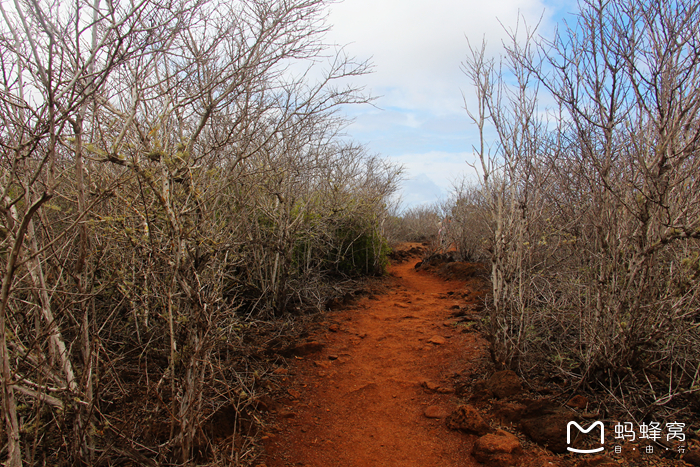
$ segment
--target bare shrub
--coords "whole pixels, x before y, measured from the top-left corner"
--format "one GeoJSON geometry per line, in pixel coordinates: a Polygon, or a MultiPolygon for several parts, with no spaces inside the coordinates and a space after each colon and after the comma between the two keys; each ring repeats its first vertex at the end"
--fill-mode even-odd
{"type": "Polygon", "coordinates": [[[525,31],[525,43],[516,41],[517,31],[501,65],[484,57],[484,49],[474,49],[465,69],[478,91],[478,109],[471,114],[484,136],[492,127],[498,136],[493,146],[480,145],[482,189],[490,213],[493,302],[490,307],[491,331],[495,352],[501,363],[532,372],[545,361],[548,369],[582,385],[601,385],[631,411],[641,416],[698,390],[698,359],[691,349],[700,343],[697,327],[699,282],[695,267],[700,235],[700,207],[697,184],[699,127],[698,123],[700,64],[697,59],[699,9],[691,2],[680,1],[656,5],[633,0],[611,3],[583,2],[576,24],[562,30],[552,42],[535,43],[533,31],[525,31]],[[556,101],[554,109],[540,109],[541,93],[556,101]]]}
{"type": "Polygon", "coordinates": [[[365,154],[364,149],[337,137],[344,122],[336,113],[340,105],[368,102],[361,90],[336,83],[366,72],[368,67],[340,53],[329,55],[324,74],[311,69],[294,76],[290,70],[319,59],[324,29],[324,2],[263,0],[240,2],[76,2],[69,4],[31,0],[2,6],[0,45],[2,127],[0,131],[1,233],[0,362],[2,366],[2,411],[8,466],[49,462],[58,457],[71,464],[136,463],[182,463],[219,457],[236,464],[251,456],[239,439],[245,410],[253,407],[266,376],[265,363],[249,358],[273,340],[261,319],[306,307],[320,309],[334,293],[337,277],[381,272],[386,251],[381,233],[385,202],[394,189],[399,170],[365,154]],[[210,425],[226,413],[233,427],[223,433],[228,450],[222,451],[210,425]]]}
{"type": "Polygon", "coordinates": [[[399,241],[414,242],[428,242],[436,240],[441,220],[441,218],[438,206],[423,205],[410,208],[406,210],[398,216],[394,216],[393,237],[399,241]]]}
{"type": "Polygon", "coordinates": [[[443,222],[444,229],[445,243],[453,247],[457,252],[458,258],[462,261],[488,261],[488,251],[491,228],[489,224],[489,212],[482,198],[482,193],[476,185],[471,185],[463,181],[455,187],[451,197],[445,204],[443,211],[447,213],[448,223],[443,222]]]}

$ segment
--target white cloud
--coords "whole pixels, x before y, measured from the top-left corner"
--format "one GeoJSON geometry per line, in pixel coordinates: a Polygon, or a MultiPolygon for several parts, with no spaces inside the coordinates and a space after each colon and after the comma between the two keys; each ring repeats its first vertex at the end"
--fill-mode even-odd
{"type": "MultiPolygon", "coordinates": [[[[370,151],[385,155],[406,167],[406,176],[414,178],[423,175],[446,193],[450,190],[452,182],[463,174],[475,174],[464,160],[472,160],[471,149],[477,137],[463,108],[462,90],[469,96],[468,81],[459,68],[468,51],[467,36],[472,44],[478,46],[484,37],[489,43],[489,53],[497,55],[506,33],[504,27],[514,29],[520,14],[531,26],[542,19],[541,32],[551,31],[555,20],[568,10],[573,10],[574,0],[501,0],[479,1],[435,0],[346,0],[331,4],[328,21],[332,28],[326,39],[333,44],[346,45],[346,53],[361,60],[372,59],[375,73],[352,80],[355,85],[364,85],[374,96],[380,96],[374,104],[382,110],[369,106],[347,109],[355,121],[348,129],[350,136],[369,147],[370,151]]],[[[430,190],[425,189],[426,202],[432,202],[430,190]]]]}
{"type": "Polygon", "coordinates": [[[328,39],[338,44],[348,44],[347,52],[363,59],[372,58],[376,72],[362,80],[393,105],[406,109],[429,108],[436,114],[461,111],[459,87],[465,81],[459,67],[466,55],[468,38],[478,44],[484,36],[495,51],[506,34],[498,19],[505,25],[515,25],[519,13],[530,23],[536,23],[547,10],[541,0],[456,1],[452,0],[346,0],[331,6],[329,21],[333,26],[328,39]]]}

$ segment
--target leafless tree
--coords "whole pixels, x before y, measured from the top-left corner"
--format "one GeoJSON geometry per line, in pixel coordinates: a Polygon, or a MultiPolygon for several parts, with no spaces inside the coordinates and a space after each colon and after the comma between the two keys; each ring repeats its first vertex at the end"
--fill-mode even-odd
{"type": "Polygon", "coordinates": [[[625,404],[653,410],[698,387],[697,358],[691,350],[700,338],[692,321],[698,316],[698,277],[696,269],[700,232],[697,182],[699,133],[697,81],[699,77],[698,6],[686,0],[654,4],[632,0],[621,2],[583,1],[575,24],[564,27],[551,42],[539,40],[529,32],[521,43],[514,39],[506,49],[503,69],[485,58],[483,49],[473,50],[465,71],[477,87],[479,107],[472,115],[483,136],[493,127],[498,137],[491,151],[482,138],[480,152],[484,194],[491,199],[492,226],[493,334],[500,357],[507,364],[529,367],[524,358],[547,358],[562,374],[583,384],[602,383],[625,404]],[[555,104],[548,109],[538,108],[544,94],[555,104]]]}
{"type": "MultiPolygon", "coordinates": [[[[231,2],[202,1],[121,3],[94,1],[69,4],[20,0],[3,6],[0,58],[2,66],[2,252],[3,282],[0,306],[0,359],[2,363],[2,410],[10,466],[39,462],[51,448],[77,463],[94,464],[116,455],[142,463],[150,458],[187,463],[201,450],[213,451],[206,425],[231,404],[238,414],[255,400],[257,376],[237,374],[229,361],[253,320],[297,302],[322,308],[332,289],[329,275],[365,235],[379,235],[385,199],[394,189],[397,171],[339,137],[344,121],[337,111],[341,105],[368,101],[362,90],[343,84],[369,67],[323,45],[325,3],[319,0],[231,2]],[[146,439],[137,417],[150,417],[154,429],[164,431],[151,446],[138,445],[136,438],[146,439]],[[134,386],[145,402],[120,419],[114,405],[134,399],[134,386]],[[351,224],[354,238],[340,238],[340,227],[351,224]],[[18,397],[32,403],[18,414],[18,397]]],[[[381,254],[376,251],[372,265],[365,270],[380,268],[381,254]]]]}
{"type": "Polygon", "coordinates": [[[3,18],[1,63],[3,68],[2,111],[3,115],[2,152],[2,203],[5,256],[0,314],[0,351],[3,368],[3,412],[8,434],[8,465],[20,465],[20,434],[16,410],[16,392],[36,399],[38,407],[45,403],[66,410],[66,400],[79,400],[79,406],[70,414],[77,436],[68,443],[82,456],[91,456],[86,427],[93,405],[93,355],[88,327],[91,321],[85,261],[88,240],[83,223],[89,208],[85,194],[82,142],[85,112],[115,70],[152,43],[152,35],[162,32],[163,27],[144,28],[143,18],[154,15],[173,16],[167,8],[145,3],[124,6],[111,4],[104,6],[79,2],[70,5],[19,1],[1,8],[3,18]],[[66,315],[82,324],[81,338],[74,343],[82,352],[80,362],[83,372],[78,375],[76,356],[67,343],[62,325],[66,315]],[[67,290],[76,287],[79,306],[71,310],[56,308],[56,289],[67,290]],[[19,311],[26,300],[33,304],[34,328],[25,328],[8,316],[19,311]],[[62,274],[51,276],[50,263],[64,260],[62,274]],[[27,364],[42,373],[42,380],[34,380],[23,369],[27,364]],[[62,254],[75,241],[78,245],[78,257],[73,258],[62,254]],[[48,221],[46,207],[61,214],[48,221]],[[72,394],[72,398],[55,397],[63,391],[72,394]],[[73,202],[77,203],[76,210],[62,210],[73,202]],[[73,141],[74,151],[65,146],[69,139],[73,141]],[[60,225],[60,233],[53,229],[60,225]]]}

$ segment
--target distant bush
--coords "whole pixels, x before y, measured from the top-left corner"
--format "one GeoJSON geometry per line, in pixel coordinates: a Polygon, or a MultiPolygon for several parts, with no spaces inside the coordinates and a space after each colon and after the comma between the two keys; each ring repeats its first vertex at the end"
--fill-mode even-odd
{"type": "Polygon", "coordinates": [[[464,182],[455,188],[450,199],[444,203],[443,210],[446,214],[442,223],[443,231],[442,243],[448,248],[454,248],[457,253],[457,257],[462,261],[476,262],[489,260],[489,254],[487,250],[491,241],[492,229],[490,222],[488,208],[485,204],[478,186],[464,182]]]}
{"type": "Polygon", "coordinates": [[[388,218],[385,225],[387,236],[393,243],[404,242],[428,242],[436,240],[441,218],[439,206],[435,205],[433,206],[420,206],[411,208],[398,215],[396,214],[388,218]]]}

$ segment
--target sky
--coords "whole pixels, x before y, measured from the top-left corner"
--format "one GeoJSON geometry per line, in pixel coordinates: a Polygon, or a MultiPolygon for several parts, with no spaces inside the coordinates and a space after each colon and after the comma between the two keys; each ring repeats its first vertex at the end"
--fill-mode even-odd
{"type": "Polygon", "coordinates": [[[500,44],[507,36],[506,30],[516,28],[519,16],[532,25],[539,23],[541,35],[550,36],[556,24],[576,10],[575,0],[344,0],[330,5],[328,22],[331,27],[326,39],[332,43],[343,46],[346,53],[360,60],[371,60],[374,73],[353,79],[375,98],[374,105],[353,106],[343,110],[353,120],[347,129],[348,136],[367,147],[369,151],[405,167],[404,179],[400,196],[404,208],[433,203],[448,196],[454,184],[465,178],[475,180],[478,175],[469,164],[474,162],[472,148],[478,141],[478,136],[464,108],[464,96],[471,97],[468,79],[461,71],[460,65],[466,58],[469,42],[478,46],[485,39],[487,43],[487,54],[494,56],[500,54],[500,44]]]}

